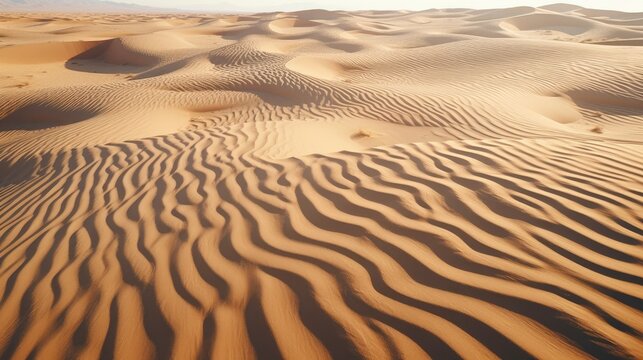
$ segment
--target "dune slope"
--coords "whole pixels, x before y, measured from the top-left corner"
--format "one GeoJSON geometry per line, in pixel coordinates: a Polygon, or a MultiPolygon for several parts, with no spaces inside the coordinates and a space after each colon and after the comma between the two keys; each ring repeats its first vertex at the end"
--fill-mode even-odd
{"type": "Polygon", "coordinates": [[[334,12],[318,10],[237,16],[155,15],[2,15],[0,22],[0,358],[255,359],[436,359],[469,358],[643,359],[643,47],[642,15],[560,6],[487,10],[452,9],[415,12],[334,12]]]}

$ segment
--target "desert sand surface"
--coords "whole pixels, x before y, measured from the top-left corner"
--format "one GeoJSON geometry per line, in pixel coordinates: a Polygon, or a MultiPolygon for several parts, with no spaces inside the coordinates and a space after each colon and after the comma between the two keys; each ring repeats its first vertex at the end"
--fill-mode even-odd
{"type": "Polygon", "coordinates": [[[456,359],[587,359],[643,359],[643,15],[561,5],[488,10],[449,9],[414,12],[350,12],[318,10],[248,15],[158,15],[6,14],[0,16],[0,359],[197,359],[456,359]]]}

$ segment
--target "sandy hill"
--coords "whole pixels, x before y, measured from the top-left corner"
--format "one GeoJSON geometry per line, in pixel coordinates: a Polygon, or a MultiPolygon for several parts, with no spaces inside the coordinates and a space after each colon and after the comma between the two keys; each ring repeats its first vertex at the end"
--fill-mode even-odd
{"type": "Polygon", "coordinates": [[[0,359],[219,359],[643,359],[643,15],[554,6],[499,9],[438,9],[416,12],[315,10],[227,16],[168,15],[0,14],[0,359]]]}

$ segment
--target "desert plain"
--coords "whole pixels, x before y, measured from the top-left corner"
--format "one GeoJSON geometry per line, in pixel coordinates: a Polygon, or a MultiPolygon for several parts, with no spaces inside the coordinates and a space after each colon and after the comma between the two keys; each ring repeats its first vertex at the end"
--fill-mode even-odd
{"type": "Polygon", "coordinates": [[[151,14],[1,14],[0,19],[0,359],[256,359],[494,359],[642,359],[643,351],[643,14],[557,5],[486,10],[450,9],[351,12],[318,10],[247,15],[151,14]]]}

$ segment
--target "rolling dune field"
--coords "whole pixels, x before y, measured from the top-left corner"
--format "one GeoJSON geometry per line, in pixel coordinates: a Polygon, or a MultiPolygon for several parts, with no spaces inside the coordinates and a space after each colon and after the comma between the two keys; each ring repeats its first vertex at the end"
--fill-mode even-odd
{"type": "Polygon", "coordinates": [[[643,13],[624,13],[560,5],[488,10],[449,9],[414,12],[351,12],[318,10],[248,15],[172,15],[0,14],[0,359],[330,359],[588,359],[643,359],[643,13]]]}

